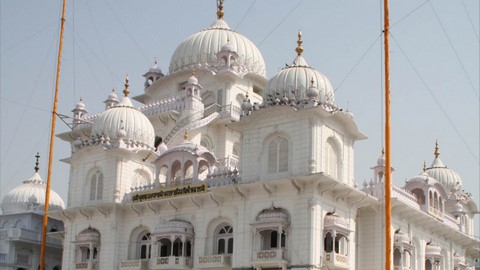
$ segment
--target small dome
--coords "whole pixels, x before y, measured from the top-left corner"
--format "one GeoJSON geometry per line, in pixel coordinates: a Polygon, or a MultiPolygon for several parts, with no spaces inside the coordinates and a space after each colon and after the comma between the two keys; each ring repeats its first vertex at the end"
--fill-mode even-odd
{"type": "Polygon", "coordinates": [[[410,239],[407,234],[406,234],[399,230],[398,229],[395,233],[394,237],[394,241],[397,243],[410,243],[410,239]]]}
{"type": "Polygon", "coordinates": [[[435,154],[434,152],[435,158],[430,168],[426,168],[426,172],[430,177],[434,178],[443,185],[447,192],[451,192],[453,190],[460,190],[463,185],[461,178],[458,173],[448,168],[442,162],[439,157],[440,153],[439,152],[438,143],[436,143],[435,150],[435,154]]]}
{"type": "Polygon", "coordinates": [[[311,82],[311,86],[308,89],[306,93],[306,94],[309,99],[317,99],[319,95],[319,91],[314,85],[314,81],[312,78],[311,82]]]}
{"type": "Polygon", "coordinates": [[[106,110],[95,120],[92,131],[92,136],[104,136],[113,139],[125,138],[152,147],[154,142],[155,134],[153,126],[148,118],[141,112],[138,109],[134,108],[128,96],[128,80],[127,78],[126,89],[124,90],[125,96],[121,102],[106,110]]]}
{"type": "Polygon", "coordinates": [[[93,228],[89,227],[88,228],[84,230],[76,237],[77,242],[92,242],[99,243],[100,241],[100,235],[99,231],[93,228]]]}
{"type": "Polygon", "coordinates": [[[196,75],[192,75],[192,77],[191,75],[187,81],[188,84],[198,84],[198,79],[194,76],[196,75]]]}
{"type": "Polygon", "coordinates": [[[108,100],[112,101],[116,101],[118,100],[118,96],[115,94],[115,90],[113,88],[112,91],[109,95],[107,99],[108,100]]]}
{"type": "Polygon", "coordinates": [[[233,45],[228,42],[226,44],[222,46],[221,51],[224,52],[234,52],[236,51],[233,45]]]}
{"type": "Polygon", "coordinates": [[[279,208],[273,208],[265,209],[257,216],[257,222],[261,223],[268,222],[279,222],[288,223],[289,217],[288,219],[288,215],[283,209],[279,208]]]}
{"type": "Polygon", "coordinates": [[[227,50],[234,49],[239,56],[237,63],[246,67],[248,72],[256,74],[265,78],[266,73],[265,62],[259,50],[254,43],[242,35],[230,29],[227,23],[222,19],[217,19],[210,27],[203,30],[192,35],[182,42],[176,49],[171,59],[169,70],[170,74],[178,71],[201,67],[222,65],[222,62],[217,59],[216,54],[223,49],[227,50]],[[227,39],[230,41],[225,45],[227,39]]]}
{"type": "MultiPolygon", "coordinates": [[[[31,178],[25,181],[19,186],[7,193],[3,199],[1,205],[2,213],[7,214],[20,213],[28,211],[33,211],[43,213],[44,207],[46,187],[45,183],[42,180],[38,172],[35,172],[31,178]]],[[[65,208],[64,200],[54,191],[50,189],[50,197],[49,210],[52,211],[61,210],[65,208]]]]}
{"type": "Polygon", "coordinates": [[[162,74],[162,73],[161,69],[158,67],[158,63],[156,59],[154,63],[154,64],[149,70],[150,73],[155,73],[162,74]]]}
{"type": "Polygon", "coordinates": [[[75,106],[75,109],[80,110],[85,110],[85,104],[83,102],[83,98],[81,97],[79,101],[75,106]]]}
{"type": "Polygon", "coordinates": [[[194,230],[193,225],[189,222],[178,219],[174,219],[169,221],[162,224],[157,225],[155,229],[155,234],[168,234],[177,233],[193,235],[194,234],[194,230]]]}
{"type": "Polygon", "coordinates": [[[382,154],[377,160],[377,166],[385,166],[386,162],[385,152],[382,148],[382,154]]]}
{"type": "Polygon", "coordinates": [[[300,45],[296,48],[297,55],[292,65],[288,65],[275,74],[267,83],[265,94],[265,98],[281,95],[286,95],[291,100],[304,100],[308,99],[308,89],[310,88],[312,79],[315,83],[319,99],[329,103],[334,103],[334,90],[328,78],[308,65],[306,61],[301,54],[303,51],[301,37],[301,33],[299,33],[299,40],[296,42],[300,45]]]}
{"type": "Polygon", "coordinates": [[[441,248],[438,246],[432,244],[428,244],[428,242],[425,248],[425,256],[428,257],[441,257],[441,248]]]}
{"type": "Polygon", "coordinates": [[[335,212],[331,213],[327,213],[327,214],[324,219],[324,228],[326,229],[341,228],[348,229],[348,224],[342,216],[340,216],[335,212]]]}

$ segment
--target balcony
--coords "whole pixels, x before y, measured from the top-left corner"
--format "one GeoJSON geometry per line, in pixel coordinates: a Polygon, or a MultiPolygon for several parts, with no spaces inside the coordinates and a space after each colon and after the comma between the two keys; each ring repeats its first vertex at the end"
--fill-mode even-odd
{"type": "Polygon", "coordinates": [[[287,269],[288,262],[285,258],[285,249],[269,249],[271,250],[266,250],[256,251],[254,257],[255,255],[252,265],[256,268],[264,269],[263,268],[279,267],[283,270],[287,269]]]}
{"type": "Polygon", "coordinates": [[[197,257],[195,264],[196,265],[196,269],[218,269],[227,270],[231,269],[231,255],[219,254],[221,255],[201,256],[197,257]]]}
{"type": "MultiPolygon", "coordinates": [[[[8,228],[6,229],[0,229],[0,240],[18,241],[33,242],[40,244],[41,242],[41,232],[31,231],[26,229],[20,228],[8,228]]],[[[61,248],[62,244],[60,240],[52,238],[47,235],[47,245],[56,247],[61,248]]]]}
{"type": "Polygon", "coordinates": [[[120,262],[120,270],[148,270],[149,268],[148,269],[149,260],[142,260],[138,259],[140,260],[125,260],[120,262]]]}
{"type": "Polygon", "coordinates": [[[150,269],[166,269],[170,270],[175,269],[192,269],[192,261],[190,257],[182,257],[171,256],[167,257],[159,257],[151,259],[150,264],[150,269]]]}
{"type": "Polygon", "coordinates": [[[332,252],[327,253],[327,252],[324,253],[325,259],[325,264],[331,269],[349,269],[349,264],[348,257],[344,255],[332,252]]]}

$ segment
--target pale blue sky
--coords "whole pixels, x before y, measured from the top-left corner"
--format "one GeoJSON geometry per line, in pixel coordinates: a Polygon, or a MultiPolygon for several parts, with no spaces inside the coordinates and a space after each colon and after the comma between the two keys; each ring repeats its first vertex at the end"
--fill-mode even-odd
{"type": "MultiPolygon", "coordinates": [[[[428,165],[432,163],[435,140],[439,141],[442,161],[461,175],[466,191],[473,193],[478,206],[479,198],[479,0],[461,0],[455,1],[437,0],[425,1],[403,0],[391,2],[391,34],[392,164],[395,168],[394,183],[403,185],[404,180],[420,173],[425,159],[428,165]]],[[[336,104],[353,111],[358,126],[370,139],[356,143],[355,176],[358,184],[373,177],[370,167],[374,165],[382,148],[382,103],[381,8],[379,0],[349,1],[345,0],[325,1],[306,0],[302,1],[255,0],[237,1],[226,0],[225,5],[225,18],[229,25],[253,41],[261,50],[267,66],[267,77],[271,77],[278,69],[293,61],[298,29],[303,31],[304,57],[310,65],[326,75],[336,89],[336,104]]],[[[215,19],[215,1],[163,1],[90,0],[84,1],[68,1],[58,113],[69,115],[81,95],[89,112],[96,113],[103,111],[103,103],[112,87],[122,91],[124,75],[129,74],[132,96],[143,93],[143,75],[157,58],[163,71],[167,74],[170,59],[177,45],[191,34],[209,26],[215,19]]],[[[26,1],[0,1],[0,198],[33,174],[35,152],[41,153],[41,175],[46,180],[48,143],[61,8],[61,1],[26,1]]],[[[56,139],[52,187],[67,201],[69,167],[58,160],[69,156],[69,144],[56,139]]],[[[67,126],[57,120],[57,134],[67,130],[67,126]]]]}

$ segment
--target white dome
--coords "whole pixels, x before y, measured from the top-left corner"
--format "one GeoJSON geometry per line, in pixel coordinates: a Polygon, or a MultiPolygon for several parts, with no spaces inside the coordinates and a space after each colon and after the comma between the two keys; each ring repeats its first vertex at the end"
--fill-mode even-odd
{"type": "MultiPolygon", "coordinates": [[[[45,200],[46,186],[42,180],[38,172],[35,172],[31,178],[25,181],[19,186],[7,193],[3,199],[1,205],[2,213],[7,214],[20,213],[28,211],[33,211],[43,213],[45,200]]],[[[65,208],[64,200],[54,191],[50,189],[50,196],[49,211],[61,210],[65,208]]]]}
{"type": "Polygon", "coordinates": [[[265,98],[269,98],[269,95],[274,97],[280,95],[288,97],[290,100],[295,99],[297,100],[308,99],[307,90],[313,86],[319,91],[319,98],[329,103],[334,103],[334,93],[333,88],[328,78],[308,65],[304,58],[301,55],[296,57],[292,65],[287,66],[278,72],[268,81],[265,93],[265,98]],[[314,81],[312,86],[311,80],[314,81]]]}
{"type": "Polygon", "coordinates": [[[266,73],[265,62],[260,52],[254,43],[242,35],[233,31],[223,19],[217,19],[210,27],[203,30],[192,35],[185,40],[178,46],[173,55],[170,63],[169,72],[172,73],[183,70],[189,70],[200,67],[221,65],[223,63],[217,59],[216,55],[228,41],[229,49],[236,48],[236,52],[239,56],[237,63],[246,67],[249,72],[265,77],[266,73]]]}
{"type": "Polygon", "coordinates": [[[102,135],[111,139],[115,139],[124,138],[132,140],[135,142],[142,143],[152,147],[154,142],[155,134],[153,126],[147,117],[141,112],[134,107],[128,97],[124,97],[121,102],[105,111],[95,120],[92,131],[92,136],[100,136],[102,135]]]}
{"type": "Polygon", "coordinates": [[[461,188],[463,184],[461,178],[458,173],[446,167],[440,159],[436,158],[433,163],[431,167],[426,169],[426,173],[431,177],[435,179],[443,185],[445,189],[449,192],[453,190],[457,190],[461,188]]]}

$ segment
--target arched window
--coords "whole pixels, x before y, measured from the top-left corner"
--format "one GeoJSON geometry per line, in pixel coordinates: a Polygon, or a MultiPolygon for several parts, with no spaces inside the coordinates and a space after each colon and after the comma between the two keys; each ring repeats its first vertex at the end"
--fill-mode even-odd
{"type": "Polygon", "coordinates": [[[103,196],[103,174],[98,170],[91,176],[90,183],[90,200],[101,200],[103,196]]]}
{"type": "Polygon", "coordinates": [[[185,180],[189,179],[191,181],[194,176],[193,173],[193,162],[191,160],[187,160],[184,165],[184,178],[185,180]]]}
{"type": "Polygon", "coordinates": [[[425,204],[425,196],[423,190],[419,188],[416,188],[412,190],[411,193],[416,197],[417,201],[418,204],[423,205],[425,204]]]}
{"type": "Polygon", "coordinates": [[[325,235],[324,242],[324,251],[328,253],[332,252],[333,250],[333,238],[331,233],[329,232],[325,235]]]}
{"type": "Polygon", "coordinates": [[[347,255],[347,250],[348,246],[347,239],[344,235],[340,234],[337,234],[335,238],[335,253],[343,255],[347,255]]]}
{"type": "Polygon", "coordinates": [[[180,238],[176,238],[174,242],[173,243],[173,253],[172,255],[177,257],[182,256],[183,244],[183,243],[180,238]]]}
{"type": "Polygon", "coordinates": [[[182,180],[182,176],[181,165],[180,161],[176,160],[172,165],[171,171],[172,170],[171,174],[175,184],[180,181],[182,180]]]}
{"type": "Polygon", "coordinates": [[[138,187],[149,186],[151,183],[150,178],[147,172],[143,171],[145,170],[136,170],[134,175],[132,178],[132,187],[134,188],[138,187]]]}
{"type": "Polygon", "coordinates": [[[164,165],[162,165],[159,171],[159,175],[158,178],[159,182],[162,186],[166,186],[166,183],[168,175],[168,166],[164,165]]]}
{"type": "Polygon", "coordinates": [[[200,160],[198,166],[198,179],[202,180],[206,179],[209,172],[209,167],[208,162],[204,160],[200,160]]]}
{"type": "Polygon", "coordinates": [[[282,137],[278,136],[269,142],[268,149],[268,173],[279,173],[288,171],[288,150],[289,152],[288,140],[282,137]]]}
{"type": "Polygon", "coordinates": [[[394,266],[401,266],[401,253],[399,249],[395,249],[394,252],[394,266]]]}
{"type": "Polygon", "coordinates": [[[150,232],[146,232],[146,231],[139,235],[138,247],[139,255],[139,259],[150,259],[151,257],[151,236],[150,232]]]}
{"type": "Polygon", "coordinates": [[[159,245],[158,252],[159,252],[158,256],[161,257],[167,257],[171,256],[171,249],[172,245],[170,239],[165,238],[161,238],[158,244],[159,245]]]}
{"type": "Polygon", "coordinates": [[[223,224],[217,229],[215,237],[216,249],[216,254],[232,254],[233,252],[233,228],[229,225],[223,224]]]}

